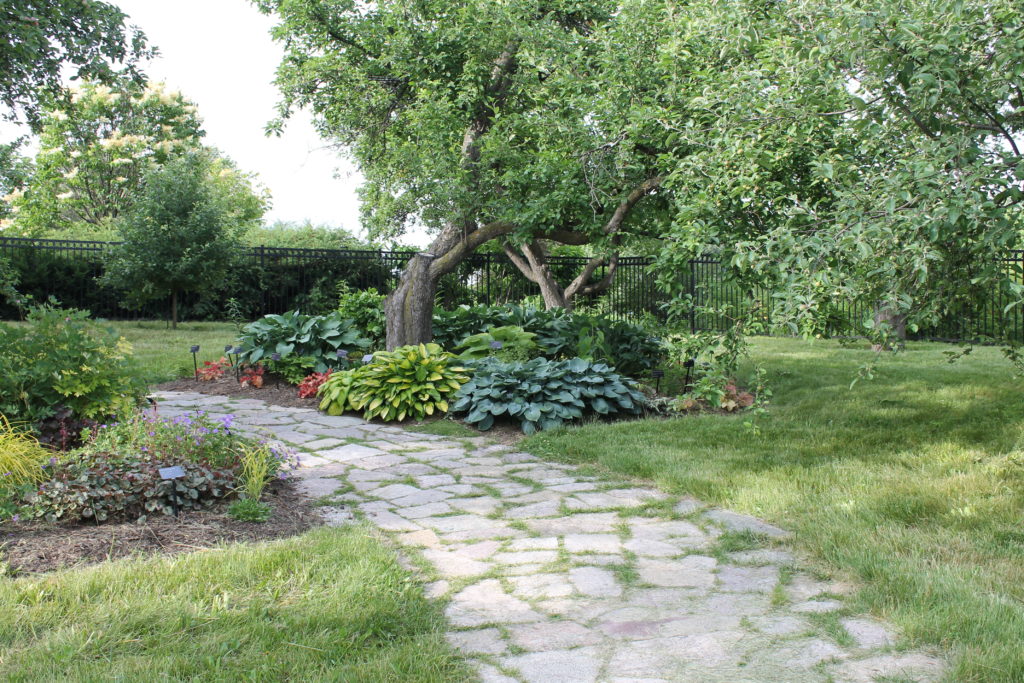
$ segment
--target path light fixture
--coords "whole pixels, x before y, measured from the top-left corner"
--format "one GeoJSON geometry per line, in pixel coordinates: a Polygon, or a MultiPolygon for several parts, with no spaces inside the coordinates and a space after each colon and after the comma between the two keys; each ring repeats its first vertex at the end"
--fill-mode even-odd
{"type": "MultiPolygon", "coordinates": [[[[243,349],[239,346],[234,346],[231,351],[235,356],[234,366],[235,368],[236,379],[240,379],[240,355],[243,349]]],[[[230,353],[229,355],[229,361],[230,359],[230,353]]]]}
{"type": "Polygon", "coordinates": [[[338,349],[336,352],[336,357],[341,360],[345,360],[347,358],[348,354],[347,350],[343,349],[338,349]]]}
{"type": "Polygon", "coordinates": [[[503,348],[503,343],[500,341],[495,340],[495,341],[490,342],[490,348],[495,350],[499,350],[503,348]]]}
{"type": "Polygon", "coordinates": [[[367,354],[363,356],[362,361],[365,364],[369,364],[373,359],[373,354],[367,354]]]}
{"type": "Polygon", "coordinates": [[[194,379],[197,383],[199,381],[198,374],[198,366],[197,355],[200,349],[200,345],[193,345],[190,347],[190,351],[193,356],[194,364],[194,379]]]}
{"type": "Polygon", "coordinates": [[[273,361],[280,361],[282,357],[280,353],[275,352],[270,355],[270,359],[273,361]]]}

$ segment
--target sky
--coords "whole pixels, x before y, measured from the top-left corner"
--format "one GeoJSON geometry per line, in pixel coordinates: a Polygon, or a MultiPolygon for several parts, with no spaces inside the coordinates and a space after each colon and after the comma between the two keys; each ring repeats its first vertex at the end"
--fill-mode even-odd
{"type": "MultiPolygon", "coordinates": [[[[283,51],[268,35],[274,21],[258,12],[247,0],[111,0],[129,16],[129,23],[139,26],[161,54],[144,68],[150,81],[163,81],[196,103],[206,131],[205,142],[233,159],[242,170],[255,173],[272,194],[272,207],[265,218],[268,223],[278,220],[325,224],[363,235],[359,222],[359,205],[356,190],[362,179],[352,164],[317,135],[308,114],[299,111],[287,124],[282,137],[266,137],[264,127],[274,116],[279,93],[272,81],[283,51]]],[[[8,140],[23,132],[2,131],[8,140]]]]}

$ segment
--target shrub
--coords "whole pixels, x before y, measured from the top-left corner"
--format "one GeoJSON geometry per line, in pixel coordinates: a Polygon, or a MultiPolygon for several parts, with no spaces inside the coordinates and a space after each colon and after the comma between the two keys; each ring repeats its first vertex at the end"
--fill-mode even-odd
{"type": "Polygon", "coordinates": [[[294,381],[299,382],[310,370],[324,373],[327,369],[345,367],[345,361],[336,355],[339,350],[354,353],[368,348],[370,343],[353,325],[352,321],[343,318],[337,313],[321,316],[308,316],[293,310],[282,315],[268,315],[244,327],[239,342],[240,349],[239,360],[250,364],[265,363],[274,371],[285,368],[296,359],[310,359],[298,361],[304,371],[294,381]],[[270,360],[273,354],[279,354],[281,358],[277,361],[270,360]],[[307,368],[304,364],[310,361],[312,365],[307,368]]]}
{"type": "Polygon", "coordinates": [[[32,308],[26,325],[15,326],[0,324],[0,412],[12,420],[34,424],[55,415],[64,405],[75,418],[100,419],[131,409],[138,403],[145,389],[131,355],[131,346],[111,329],[101,327],[88,319],[88,312],[59,309],[49,304],[32,308]]]}
{"type": "Polygon", "coordinates": [[[362,410],[365,419],[379,418],[386,421],[396,420],[401,421],[408,417],[423,419],[437,412],[447,412],[449,408],[448,398],[468,379],[464,368],[451,364],[454,356],[435,344],[400,347],[392,352],[378,352],[368,364],[351,370],[335,373],[323,385],[321,407],[330,414],[339,414],[347,409],[362,410]]]}
{"type": "Polygon", "coordinates": [[[487,331],[467,337],[457,348],[462,350],[458,357],[467,360],[477,360],[492,356],[508,361],[529,359],[537,351],[537,345],[534,341],[536,334],[525,332],[521,327],[512,326],[495,327],[491,326],[487,331]]]}
{"type": "Polygon", "coordinates": [[[355,326],[370,342],[370,348],[383,348],[386,336],[386,320],[384,308],[385,296],[378,293],[376,289],[372,288],[365,290],[353,290],[346,282],[342,281],[337,285],[338,297],[337,313],[343,318],[352,320],[355,326]]]}
{"type": "Polygon", "coordinates": [[[325,373],[313,373],[304,378],[298,385],[298,398],[311,398],[317,395],[321,386],[331,375],[333,371],[329,370],[325,373]]]}
{"type": "Polygon", "coordinates": [[[524,433],[531,434],[540,429],[549,429],[589,414],[608,415],[620,413],[638,414],[645,400],[642,394],[608,365],[578,358],[560,361],[537,358],[527,362],[505,363],[495,359],[487,359],[477,364],[472,378],[459,389],[452,411],[468,413],[466,421],[482,430],[490,429],[496,417],[505,415],[519,420],[524,433]]]}

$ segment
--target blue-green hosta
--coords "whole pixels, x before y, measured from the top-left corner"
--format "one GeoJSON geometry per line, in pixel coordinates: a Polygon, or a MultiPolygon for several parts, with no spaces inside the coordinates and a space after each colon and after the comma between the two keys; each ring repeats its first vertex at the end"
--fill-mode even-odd
{"type": "Polygon", "coordinates": [[[646,399],[629,381],[608,365],[577,358],[561,361],[537,358],[526,362],[505,363],[494,359],[484,360],[475,366],[473,377],[459,389],[452,411],[468,413],[466,421],[482,430],[490,429],[497,417],[505,415],[519,420],[525,434],[555,427],[590,414],[609,415],[622,413],[637,414],[641,412],[646,399]]]}
{"type": "Polygon", "coordinates": [[[407,418],[420,419],[449,410],[449,399],[468,378],[465,368],[458,366],[453,355],[446,352],[437,344],[422,344],[402,347],[390,352],[377,352],[368,364],[349,370],[334,373],[324,382],[318,393],[321,398],[320,408],[333,416],[351,410],[362,410],[365,419],[379,418],[386,421],[396,420],[401,421],[407,418]]]}

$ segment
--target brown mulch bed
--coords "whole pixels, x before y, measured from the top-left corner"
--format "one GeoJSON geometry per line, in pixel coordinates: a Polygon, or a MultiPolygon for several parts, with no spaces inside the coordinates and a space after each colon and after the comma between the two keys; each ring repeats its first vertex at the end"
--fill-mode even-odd
{"type": "Polygon", "coordinates": [[[299,494],[291,484],[278,484],[266,492],[264,499],[273,509],[270,519],[265,523],[244,522],[229,518],[226,511],[230,501],[223,501],[208,509],[200,511],[183,511],[179,518],[160,515],[150,517],[143,523],[127,522],[52,524],[37,522],[5,523],[0,529],[0,560],[8,565],[9,571],[14,574],[47,572],[63,568],[87,565],[128,556],[156,554],[166,555],[207,550],[226,543],[268,540],[296,535],[322,523],[307,500],[299,494]]]}
{"type": "Polygon", "coordinates": [[[151,386],[151,390],[163,391],[196,392],[205,394],[229,396],[235,398],[250,398],[262,400],[270,404],[288,407],[303,407],[316,409],[318,404],[316,397],[304,399],[297,397],[298,388],[271,374],[266,377],[263,387],[257,388],[241,385],[232,373],[226,373],[222,378],[209,381],[197,381],[192,378],[184,378],[151,386]]]}

